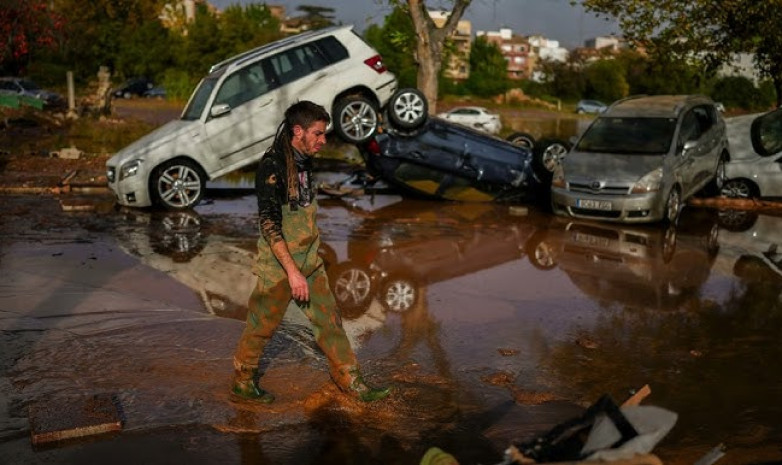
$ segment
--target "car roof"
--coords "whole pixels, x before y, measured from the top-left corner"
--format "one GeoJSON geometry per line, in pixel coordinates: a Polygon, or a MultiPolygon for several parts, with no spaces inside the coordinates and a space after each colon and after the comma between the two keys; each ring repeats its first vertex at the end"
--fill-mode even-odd
{"type": "Polygon", "coordinates": [[[604,112],[602,116],[636,117],[678,117],[681,112],[696,105],[705,104],[713,104],[712,100],[705,96],[701,95],[666,95],[646,96],[644,95],[625,98],[614,103],[604,112]]]}
{"type": "Polygon", "coordinates": [[[298,43],[307,42],[315,38],[327,35],[339,30],[351,30],[354,25],[341,25],[308,31],[272,42],[233,56],[211,66],[209,73],[222,69],[235,64],[241,64],[244,62],[266,54],[276,50],[283,49],[298,43]]]}

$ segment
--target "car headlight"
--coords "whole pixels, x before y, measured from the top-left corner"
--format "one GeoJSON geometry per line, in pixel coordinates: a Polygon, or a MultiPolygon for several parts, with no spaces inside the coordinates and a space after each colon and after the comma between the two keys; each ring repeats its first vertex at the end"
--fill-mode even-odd
{"type": "Polygon", "coordinates": [[[133,160],[121,166],[119,180],[122,180],[136,175],[139,169],[141,164],[141,160],[133,160]]]}
{"type": "Polygon", "coordinates": [[[553,187],[566,188],[566,183],[565,178],[564,171],[561,165],[562,164],[558,164],[553,171],[551,185],[553,187]]]}
{"type": "Polygon", "coordinates": [[[637,194],[652,192],[655,192],[659,190],[663,179],[663,172],[662,168],[659,168],[646,174],[637,182],[634,185],[631,192],[637,194]]]}

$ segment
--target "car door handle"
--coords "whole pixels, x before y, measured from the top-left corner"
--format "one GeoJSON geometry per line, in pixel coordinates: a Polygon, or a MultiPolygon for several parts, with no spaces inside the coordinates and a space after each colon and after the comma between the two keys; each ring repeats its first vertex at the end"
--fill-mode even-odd
{"type": "Polygon", "coordinates": [[[273,102],[273,99],[268,99],[270,100],[263,101],[259,103],[258,107],[261,108],[265,107],[269,105],[273,102]]]}
{"type": "Polygon", "coordinates": [[[327,74],[325,73],[321,74],[317,76],[316,76],[315,80],[319,80],[324,78],[327,77],[327,74]]]}

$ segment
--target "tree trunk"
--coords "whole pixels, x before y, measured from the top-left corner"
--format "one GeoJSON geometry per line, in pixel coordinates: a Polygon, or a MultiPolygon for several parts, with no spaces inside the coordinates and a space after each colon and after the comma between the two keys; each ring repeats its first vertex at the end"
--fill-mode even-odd
{"type": "Polygon", "coordinates": [[[782,77],[778,72],[772,79],[776,95],[776,104],[777,108],[782,107],[782,77]]]}
{"type": "Polygon", "coordinates": [[[436,110],[439,86],[438,79],[439,70],[441,65],[441,58],[435,53],[425,44],[420,41],[418,47],[417,54],[419,58],[419,63],[417,75],[417,82],[419,90],[421,90],[427,99],[429,104],[429,114],[432,115],[436,114],[436,110]]]}

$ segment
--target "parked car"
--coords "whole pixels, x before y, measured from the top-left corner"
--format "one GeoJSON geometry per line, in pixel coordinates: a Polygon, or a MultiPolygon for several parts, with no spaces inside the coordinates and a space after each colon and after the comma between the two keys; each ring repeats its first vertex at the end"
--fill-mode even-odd
{"type": "Polygon", "coordinates": [[[29,79],[17,77],[2,77],[0,80],[0,95],[6,95],[26,97],[42,101],[41,106],[45,109],[60,109],[66,107],[66,101],[64,97],[58,93],[42,89],[34,82],[29,79]]]}
{"type": "Polygon", "coordinates": [[[446,112],[438,114],[438,116],[449,121],[467,126],[491,134],[498,134],[502,127],[500,116],[494,113],[490,113],[486,108],[474,106],[464,106],[462,107],[456,107],[446,112]]]}
{"type": "Polygon", "coordinates": [[[143,97],[148,98],[165,99],[167,94],[164,88],[159,86],[155,86],[144,92],[143,97]]]}
{"type": "Polygon", "coordinates": [[[724,119],[708,97],[694,95],[634,96],[617,102],[595,119],[573,148],[557,167],[552,180],[552,208],[555,213],[566,216],[624,222],[652,222],[662,220],[676,223],[685,200],[705,188],[718,193],[725,178],[725,164],[730,159],[724,119]]]}
{"type": "Polygon", "coordinates": [[[727,132],[731,157],[725,168],[726,179],[720,192],[725,196],[739,198],[762,197],[782,197],[782,108],[765,113],[740,116],[727,119],[727,132]]]}
{"type": "Polygon", "coordinates": [[[576,106],[576,113],[581,114],[598,114],[603,112],[609,107],[604,103],[597,100],[580,100],[576,106]]]}
{"type": "MultiPolygon", "coordinates": [[[[143,207],[155,204],[170,209],[186,209],[198,204],[204,194],[206,181],[258,161],[271,143],[285,110],[297,100],[310,100],[322,105],[332,114],[332,129],[343,139],[356,144],[365,142],[376,133],[380,119],[379,113],[395,95],[398,80],[385,67],[380,56],[354,32],[352,26],[336,26],[289,37],[246,52],[214,65],[192,94],[180,118],[170,122],[121,150],[107,162],[108,183],[121,205],[143,207]]],[[[396,106],[388,109],[389,119],[402,125],[414,125],[427,114],[420,92],[397,92],[396,106]]]]}
{"type": "Polygon", "coordinates": [[[116,98],[122,98],[129,99],[133,97],[140,97],[145,95],[149,91],[154,88],[154,83],[149,79],[141,77],[129,79],[113,90],[112,95],[116,98]]]}

